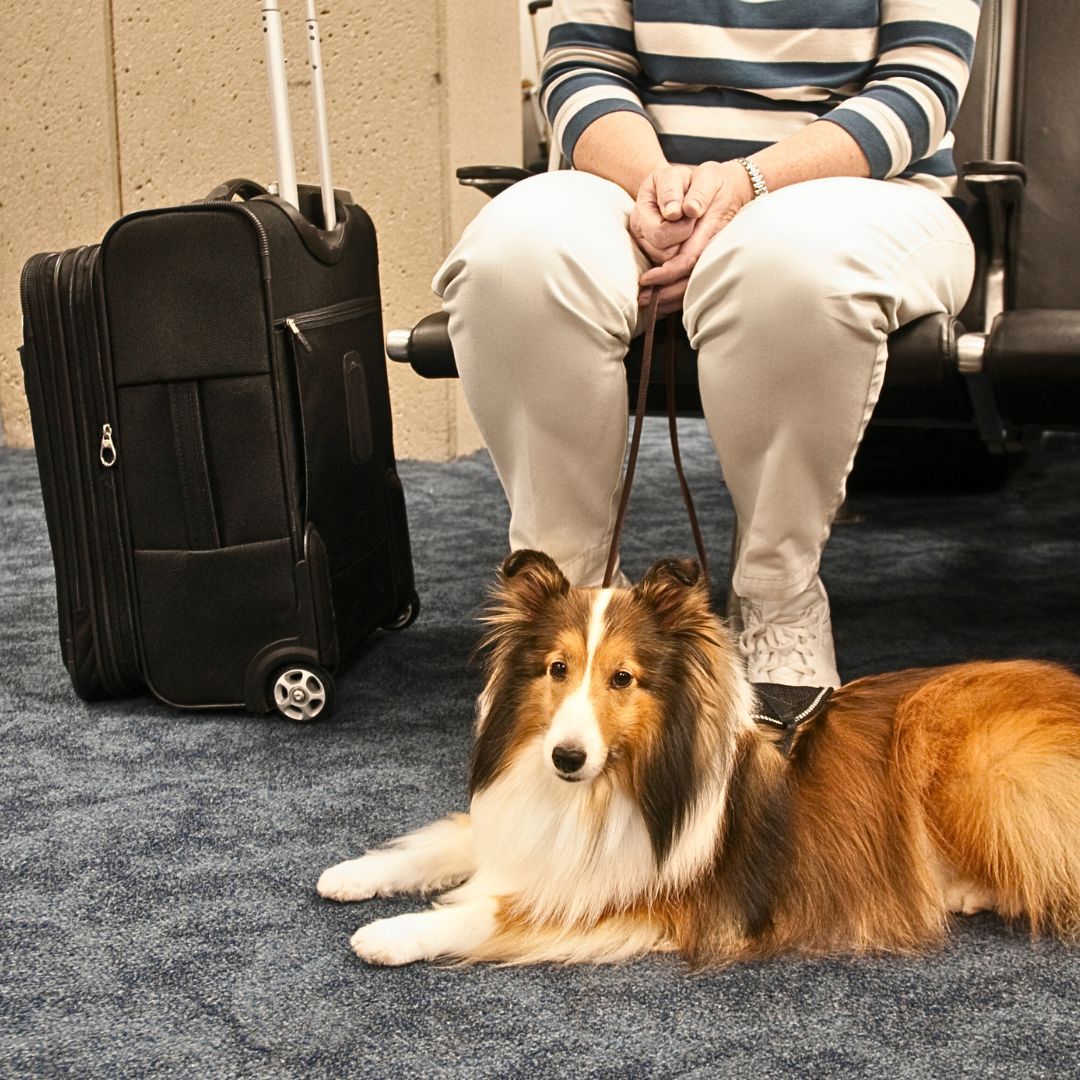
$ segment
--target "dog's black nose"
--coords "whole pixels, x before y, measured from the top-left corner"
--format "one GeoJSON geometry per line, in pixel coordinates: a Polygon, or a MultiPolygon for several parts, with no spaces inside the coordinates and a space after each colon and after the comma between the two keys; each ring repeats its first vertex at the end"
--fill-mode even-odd
{"type": "Polygon", "coordinates": [[[563,774],[574,774],[585,764],[587,754],[582,748],[572,745],[558,745],[552,752],[552,759],[556,768],[563,774]]]}

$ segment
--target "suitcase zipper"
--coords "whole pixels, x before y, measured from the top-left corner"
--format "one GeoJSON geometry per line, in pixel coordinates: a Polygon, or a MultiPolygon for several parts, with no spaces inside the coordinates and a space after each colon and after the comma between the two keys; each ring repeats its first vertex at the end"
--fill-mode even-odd
{"type": "Polygon", "coordinates": [[[286,329],[297,343],[308,353],[312,352],[313,348],[309,340],[303,332],[304,328],[311,329],[329,325],[374,312],[379,309],[379,298],[374,296],[351,300],[276,320],[275,326],[286,329]]]}
{"type": "Polygon", "coordinates": [[[118,456],[112,437],[112,429],[111,424],[105,423],[102,427],[102,435],[99,454],[99,459],[103,467],[108,468],[112,468],[116,463],[118,456]]]}
{"type": "MultiPolygon", "coordinates": [[[[65,526],[68,575],[70,614],[82,608],[83,601],[78,563],[78,523],[72,516],[76,503],[70,468],[74,455],[70,434],[64,431],[62,402],[64,385],[69,383],[70,377],[66,363],[66,347],[63,337],[63,326],[59,292],[59,274],[62,262],[68,252],[60,252],[49,267],[48,282],[41,284],[47,291],[44,301],[46,309],[51,309],[49,324],[52,329],[50,346],[59,341],[59,350],[53,352],[50,375],[56,406],[57,424],[56,433],[60,448],[60,467],[63,471],[64,501],[71,510],[58,515],[65,526]]],[[[70,388],[66,396],[70,399],[70,388]]]]}
{"type": "MultiPolygon", "coordinates": [[[[108,499],[103,489],[107,487],[115,500],[115,489],[104,481],[88,454],[99,418],[108,409],[95,315],[93,249],[86,247],[76,251],[68,289],[68,321],[75,339],[75,349],[69,365],[76,377],[77,391],[72,393],[72,410],[78,425],[80,456],[85,468],[85,498],[89,554],[97,570],[97,587],[90,590],[97,601],[93,612],[97,630],[99,673],[107,690],[115,696],[129,686],[120,669],[120,648],[116,638],[112,597],[124,584],[116,582],[116,548],[122,541],[108,520],[105,504],[108,499]],[[97,371],[96,381],[90,374],[90,367],[97,371]],[[94,389],[100,390],[101,398],[97,401],[94,389]]],[[[102,426],[102,443],[99,447],[99,461],[104,465],[109,456],[115,464],[116,451],[111,426],[106,419],[102,426]]]]}
{"type": "Polygon", "coordinates": [[[300,329],[294,318],[286,318],[283,322],[295,339],[304,349],[308,353],[312,352],[312,347],[310,342],[300,329]]]}
{"type": "Polygon", "coordinates": [[[108,626],[119,676],[128,690],[145,684],[140,653],[140,639],[136,621],[136,606],[132,591],[134,576],[129,549],[125,507],[122,501],[123,494],[122,477],[111,471],[120,459],[109,417],[116,415],[117,407],[113,391],[113,377],[106,319],[102,272],[101,250],[99,245],[97,259],[91,266],[87,292],[91,299],[95,315],[91,331],[91,340],[96,351],[95,367],[100,393],[100,415],[104,417],[99,455],[103,470],[101,476],[111,536],[114,542],[109,552],[114,573],[112,579],[117,600],[115,619],[109,619],[108,626]]]}

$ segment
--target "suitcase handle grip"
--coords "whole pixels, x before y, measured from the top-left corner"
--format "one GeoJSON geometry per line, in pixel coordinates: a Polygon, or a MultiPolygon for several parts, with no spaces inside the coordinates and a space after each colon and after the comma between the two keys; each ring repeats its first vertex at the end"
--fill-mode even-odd
{"type": "Polygon", "coordinates": [[[203,201],[230,201],[238,195],[245,199],[269,194],[268,189],[254,180],[242,178],[235,178],[224,182],[213,189],[203,201]]]}

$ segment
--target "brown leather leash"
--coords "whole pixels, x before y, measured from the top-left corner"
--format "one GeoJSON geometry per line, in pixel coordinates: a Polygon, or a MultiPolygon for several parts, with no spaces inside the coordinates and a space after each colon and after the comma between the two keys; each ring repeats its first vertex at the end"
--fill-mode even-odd
{"type": "MultiPolygon", "coordinates": [[[[618,556],[621,536],[636,466],[646,408],[647,395],[654,348],[656,325],[658,320],[659,290],[654,290],[646,313],[641,368],[635,410],[634,426],[620,501],[603,582],[604,589],[611,585],[618,556]]],[[[673,317],[668,317],[667,322],[665,353],[665,381],[669,434],[673,457],[699,560],[706,583],[708,583],[708,565],[703,541],[691,494],[684,474],[678,440],[675,401],[675,323],[673,317]]]]}

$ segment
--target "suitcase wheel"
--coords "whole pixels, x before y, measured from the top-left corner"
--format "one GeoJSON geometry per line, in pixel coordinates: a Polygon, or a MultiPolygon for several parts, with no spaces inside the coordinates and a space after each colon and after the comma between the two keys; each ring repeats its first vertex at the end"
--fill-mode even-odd
{"type": "Polygon", "coordinates": [[[420,602],[418,594],[414,592],[408,605],[393,619],[384,625],[382,629],[394,631],[402,630],[412,625],[416,620],[420,611],[420,602]]]}
{"type": "Polygon", "coordinates": [[[333,706],[334,694],[333,679],[325,669],[316,665],[297,664],[280,670],[273,684],[271,698],[279,714],[288,719],[299,722],[310,722],[329,712],[333,706]]]}

